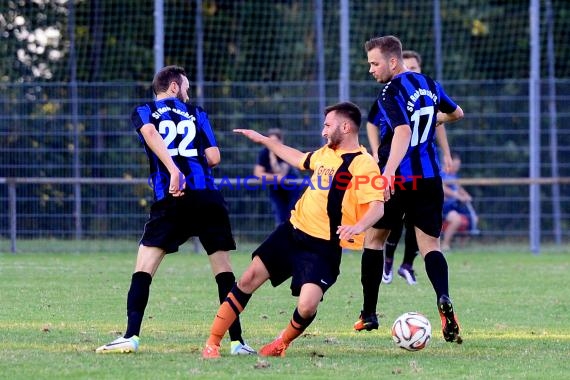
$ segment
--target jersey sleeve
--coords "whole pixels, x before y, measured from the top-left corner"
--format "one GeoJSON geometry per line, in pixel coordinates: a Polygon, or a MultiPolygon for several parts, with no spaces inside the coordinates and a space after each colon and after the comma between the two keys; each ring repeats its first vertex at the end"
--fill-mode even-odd
{"type": "Polygon", "coordinates": [[[301,170],[307,170],[314,169],[314,164],[312,159],[314,155],[315,152],[307,152],[302,156],[297,165],[297,168],[301,170]]]}
{"type": "Polygon", "coordinates": [[[216,140],[212,127],[210,123],[209,118],[205,110],[201,109],[200,107],[196,107],[196,119],[197,127],[203,136],[202,141],[203,145],[201,146],[205,149],[212,147],[218,147],[216,140]]]}
{"type": "Polygon", "coordinates": [[[369,110],[368,115],[367,121],[377,126],[379,126],[379,117],[380,111],[378,103],[378,98],[372,105],[369,110]]]}
{"type": "Polygon", "coordinates": [[[131,115],[131,122],[136,131],[140,130],[143,125],[151,123],[151,112],[149,106],[145,104],[136,107],[133,111],[131,115]]]}
{"type": "Polygon", "coordinates": [[[450,113],[454,112],[457,107],[457,105],[445,92],[442,86],[438,83],[436,83],[436,84],[439,94],[440,99],[439,110],[444,113],[450,113]]]}
{"type": "Polygon", "coordinates": [[[398,125],[410,125],[410,121],[406,109],[406,104],[404,99],[395,86],[390,86],[389,84],[385,86],[380,99],[380,104],[384,112],[387,123],[393,131],[398,125]]]}

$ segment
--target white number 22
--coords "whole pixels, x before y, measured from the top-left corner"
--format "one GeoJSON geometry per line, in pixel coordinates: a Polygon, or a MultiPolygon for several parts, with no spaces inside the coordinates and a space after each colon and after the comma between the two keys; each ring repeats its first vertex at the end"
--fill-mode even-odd
{"type": "Polygon", "coordinates": [[[434,106],[426,106],[428,107],[423,107],[413,113],[411,117],[412,127],[412,135],[410,144],[412,147],[416,146],[420,143],[422,143],[427,140],[432,123],[432,121],[434,114],[434,106]],[[428,116],[428,120],[426,124],[426,127],[422,134],[421,138],[418,142],[419,129],[420,123],[420,117],[426,115],[428,116]]]}
{"type": "Polygon", "coordinates": [[[163,140],[168,148],[169,155],[173,156],[180,155],[186,157],[193,157],[198,155],[197,149],[189,149],[188,147],[195,137],[196,135],[196,127],[194,123],[194,118],[186,120],[182,120],[177,124],[171,120],[165,120],[160,122],[159,127],[159,133],[162,135],[166,135],[163,140]],[[170,146],[178,135],[184,136],[177,147],[170,148],[170,146]]]}

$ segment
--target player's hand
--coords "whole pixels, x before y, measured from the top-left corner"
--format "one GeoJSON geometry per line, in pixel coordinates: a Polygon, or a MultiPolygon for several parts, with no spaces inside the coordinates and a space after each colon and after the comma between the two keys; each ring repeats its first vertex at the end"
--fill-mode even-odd
{"type": "Polygon", "coordinates": [[[443,171],[446,173],[450,173],[452,167],[453,161],[451,155],[444,154],[443,157],[443,171]]]}
{"type": "Polygon", "coordinates": [[[386,173],[382,173],[382,175],[386,182],[384,189],[384,202],[387,202],[391,197],[394,194],[395,190],[394,183],[395,173],[391,173],[385,172],[386,173]]]}
{"type": "Polygon", "coordinates": [[[351,242],[353,242],[353,236],[364,232],[355,226],[349,225],[341,225],[337,227],[337,231],[336,232],[339,237],[341,240],[345,240],[351,242]]]}
{"type": "Polygon", "coordinates": [[[249,129],[234,129],[233,132],[235,133],[239,133],[245,136],[251,140],[256,143],[263,143],[264,139],[267,139],[267,137],[253,130],[249,129]]]}
{"type": "Polygon", "coordinates": [[[186,185],[185,181],[185,177],[182,173],[178,171],[179,172],[173,173],[171,174],[170,178],[169,193],[174,197],[179,197],[183,195],[183,191],[186,185]]]}
{"type": "Polygon", "coordinates": [[[376,162],[377,164],[379,161],[378,152],[377,150],[373,152],[372,155],[376,162]]]}

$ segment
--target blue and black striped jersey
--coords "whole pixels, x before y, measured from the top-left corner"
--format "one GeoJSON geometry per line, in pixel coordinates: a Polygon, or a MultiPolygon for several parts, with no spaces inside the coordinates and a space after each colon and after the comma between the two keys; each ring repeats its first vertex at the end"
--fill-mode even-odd
{"type": "Polygon", "coordinates": [[[445,113],[452,113],[457,108],[457,104],[448,97],[440,84],[424,74],[409,71],[398,75],[385,85],[379,97],[380,110],[387,124],[393,132],[398,126],[406,124],[410,126],[412,133],[409,147],[406,154],[401,162],[396,174],[403,177],[408,181],[414,180],[412,176],[424,178],[440,177],[439,159],[435,143],[435,132],[438,111],[445,113]]]}
{"type": "Polygon", "coordinates": [[[205,150],[210,147],[216,147],[217,143],[206,111],[198,106],[183,102],[176,98],[166,98],[145,103],[136,107],[131,116],[131,122],[139,136],[148,157],[150,173],[149,183],[153,188],[156,201],[164,198],[168,193],[170,178],[168,171],[161,161],[146,143],[140,131],[141,127],[146,124],[153,124],[164,140],[168,150],[176,165],[186,178],[186,189],[217,189],[211,169],[208,165],[205,155],[205,150]]]}
{"type": "Polygon", "coordinates": [[[378,148],[378,164],[382,171],[383,171],[388,159],[393,135],[393,131],[389,128],[385,120],[383,114],[380,112],[379,97],[373,104],[370,109],[368,115],[367,121],[375,125],[379,128],[379,132],[380,144],[378,148]]]}

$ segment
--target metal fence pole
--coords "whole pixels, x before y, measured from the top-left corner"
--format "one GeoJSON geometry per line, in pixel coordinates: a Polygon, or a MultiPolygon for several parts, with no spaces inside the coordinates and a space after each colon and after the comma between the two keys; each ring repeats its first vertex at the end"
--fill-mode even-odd
{"type": "MultiPolygon", "coordinates": [[[[70,80],[71,116],[73,128],[73,177],[79,179],[81,175],[80,168],[80,145],[79,116],[77,72],[77,64],[75,44],[75,14],[74,1],[69,1],[69,21],[68,26],[70,37],[69,59],[70,71],[70,80]]],[[[82,230],[81,191],[81,186],[78,181],[73,184],[74,204],[75,239],[82,239],[82,230]]]]}
{"type": "Polygon", "coordinates": [[[340,56],[339,88],[339,101],[346,101],[350,99],[350,44],[349,40],[350,32],[350,19],[349,14],[350,8],[348,0],[340,0],[340,56]]]}
{"type": "Polygon", "coordinates": [[[325,81],[326,83],[325,66],[324,40],[323,21],[323,0],[315,0],[315,31],[317,63],[318,67],[317,72],[318,100],[319,108],[317,112],[319,116],[319,128],[324,124],[324,118],[323,111],[326,106],[326,88],[325,81]]]}
{"type": "Polygon", "coordinates": [[[196,91],[195,95],[197,104],[203,107],[204,105],[204,36],[203,19],[202,4],[202,0],[196,0],[196,15],[195,20],[196,42],[196,91]]]}
{"type": "Polygon", "coordinates": [[[154,42],[154,63],[155,73],[159,71],[164,65],[164,14],[163,10],[164,6],[164,0],[155,0],[154,3],[154,42]]]}
{"type": "MultiPolygon", "coordinates": [[[[540,0],[531,0],[530,5],[530,66],[529,89],[529,165],[530,171],[529,175],[531,179],[537,179],[541,177],[540,168],[540,99],[541,95],[540,82],[540,27],[539,23],[540,7],[540,0]]],[[[541,219],[540,221],[540,184],[534,183],[529,186],[530,197],[529,231],[530,249],[533,254],[540,254],[541,219]]]]}
{"type": "Polygon", "coordinates": [[[11,252],[16,254],[17,224],[17,220],[16,197],[16,181],[12,180],[7,180],[8,192],[8,207],[10,230],[10,238],[11,252]]]}
{"type": "Polygon", "coordinates": [[[442,24],[440,2],[439,0],[434,0],[433,4],[434,20],[434,50],[435,79],[439,81],[443,80],[443,67],[442,44],[442,24]]]}
{"type": "MultiPolygon", "coordinates": [[[[549,92],[548,103],[550,148],[551,168],[551,177],[555,178],[559,177],[558,148],[557,114],[556,99],[556,91],[555,68],[556,56],[555,56],[553,31],[554,27],[554,18],[551,0],[546,0],[546,16],[547,38],[548,85],[549,92]]],[[[562,244],[562,238],[560,188],[559,184],[553,184],[551,189],[552,193],[552,203],[554,242],[558,245],[562,244]]]]}

